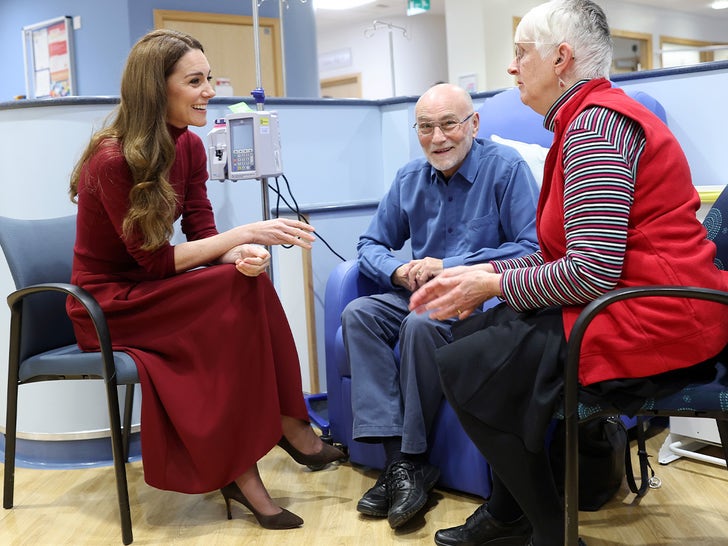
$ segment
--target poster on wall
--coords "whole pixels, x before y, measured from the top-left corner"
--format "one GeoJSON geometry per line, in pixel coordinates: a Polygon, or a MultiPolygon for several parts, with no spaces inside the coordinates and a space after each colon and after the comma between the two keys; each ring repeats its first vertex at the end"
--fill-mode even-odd
{"type": "Polygon", "coordinates": [[[75,95],[73,34],[72,19],[69,15],[23,27],[23,41],[26,82],[26,98],[55,98],[75,95]]]}

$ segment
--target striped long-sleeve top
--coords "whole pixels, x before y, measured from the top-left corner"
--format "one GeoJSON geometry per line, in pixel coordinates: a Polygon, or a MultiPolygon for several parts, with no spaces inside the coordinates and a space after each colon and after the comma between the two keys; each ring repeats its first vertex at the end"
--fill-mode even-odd
{"type": "MultiPolygon", "coordinates": [[[[546,159],[542,189],[537,212],[537,231],[541,253],[525,259],[497,262],[505,299],[520,311],[535,307],[560,306],[566,339],[587,301],[612,288],[652,285],[698,286],[726,290],[728,275],[714,267],[715,245],[706,238],[706,231],[695,216],[701,201],[692,183],[689,164],[677,140],[659,118],[602,77],[577,84],[548,111],[545,122],[554,132],[554,143],[546,159]]],[[[660,297],[620,301],[606,308],[594,319],[584,337],[578,377],[583,385],[616,378],[643,377],[693,365],[717,354],[728,341],[728,309],[710,302],[660,297]]]]}
{"type": "MultiPolygon", "coordinates": [[[[626,246],[628,222],[632,204],[638,163],[645,146],[645,136],[640,125],[628,117],[608,108],[593,106],[584,110],[567,129],[564,144],[564,211],[567,254],[560,259],[545,263],[541,251],[524,257],[492,262],[496,272],[503,273],[501,287],[504,299],[514,308],[520,311],[529,309],[587,303],[601,294],[614,288],[621,275],[626,246]]],[[[559,110],[579,89],[585,82],[580,82],[561,97],[546,114],[544,125],[553,131],[554,120],[559,110]]]]}

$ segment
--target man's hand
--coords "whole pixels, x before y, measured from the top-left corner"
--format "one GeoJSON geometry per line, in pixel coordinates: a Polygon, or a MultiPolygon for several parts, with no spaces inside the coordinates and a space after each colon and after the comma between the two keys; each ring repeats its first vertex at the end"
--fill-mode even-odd
{"type": "Polygon", "coordinates": [[[500,295],[500,275],[487,271],[485,267],[471,266],[462,266],[450,268],[426,285],[417,290],[410,298],[410,309],[419,313],[430,311],[430,317],[437,320],[442,320],[452,317],[456,317],[462,319],[468,316],[485,301],[494,296],[500,295]]]}
{"type": "Polygon", "coordinates": [[[443,272],[443,261],[439,259],[428,257],[418,260],[413,260],[399,267],[392,275],[392,282],[394,285],[401,286],[412,292],[413,292],[438,275],[443,272]]]}

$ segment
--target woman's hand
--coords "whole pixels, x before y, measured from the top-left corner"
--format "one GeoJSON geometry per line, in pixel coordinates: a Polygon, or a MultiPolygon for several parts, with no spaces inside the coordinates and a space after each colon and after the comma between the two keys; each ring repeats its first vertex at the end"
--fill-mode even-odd
{"type": "Polygon", "coordinates": [[[280,218],[241,225],[210,237],[184,242],[174,246],[175,272],[181,272],[213,262],[235,264],[242,273],[252,276],[259,275],[267,266],[270,260],[268,252],[263,249],[264,255],[255,245],[268,245],[285,244],[296,245],[309,250],[315,238],[312,234],[314,228],[307,223],[291,219],[280,218]],[[240,250],[246,245],[254,250],[240,250]],[[243,260],[238,264],[237,259],[243,260]]]}
{"type": "Polygon", "coordinates": [[[410,298],[410,309],[419,313],[430,311],[431,318],[438,320],[443,320],[451,317],[466,318],[487,299],[501,294],[500,289],[500,281],[501,275],[492,272],[492,266],[485,264],[485,266],[463,266],[446,269],[439,275],[418,289],[410,298]]]}
{"type": "Polygon", "coordinates": [[[247,276],[254,277],[259,275],[264,272],[270,263],[270,253],[262,246],[250,244],[244,244],[235,247],[222,256],[220,261],[223,263],[233,263],[239,272],[247,276]]]}
{"type": "Polygon", "coordinates": [[[296,245],[306,249],[312,249],[311,243],[316,239],[311,233],[315,230],[311,225],[300,221],[284,218],[278,218],[264,221],[255,222],[242,227],[249,232],[249,239],[251,242],[263,245],[296,245]]]}

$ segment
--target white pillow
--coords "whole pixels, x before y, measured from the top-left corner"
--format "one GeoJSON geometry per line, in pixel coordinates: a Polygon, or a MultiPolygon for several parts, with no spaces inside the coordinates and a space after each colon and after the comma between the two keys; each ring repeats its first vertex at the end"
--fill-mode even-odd
{"type": "Polygon", "coordinates": [[[539,188],[542,186],[544,163],[549,149],[537,144],[532,144],[503,138],[494,134],[490,138],[494,142],[510,146],[519,152],[530,168],[539,188]]]}

